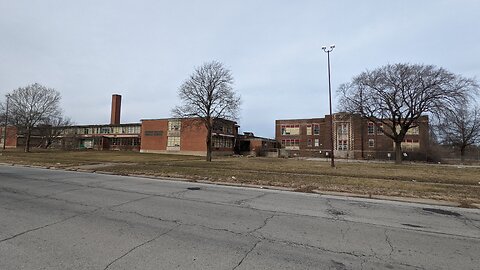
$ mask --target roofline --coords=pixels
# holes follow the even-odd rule
[[[144,119],[140,119],[141,122],[146,121],[164,120],[171,120],[178,119],[182,120],[185,119],[203,119],[200,117],[171,117],[169,118],[162,118]],[[218,117],[213,119],[217,119],[231,122],[237,124],[239,124],[236,121],[223,118]]]
[[[141,126],[141,123],[139,122],[137,123],[133,123],[115,124],[101,124],[79,125],[61,126],[57,128],[81,127],[113,127],[126,126],[130,126],[137,125]]]

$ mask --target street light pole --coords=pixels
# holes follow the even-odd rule
[[[330,133],[331,153],[331,167],[333,168],[335,167],[334,158],[334,145],[333,126],[333,122],[332,105],[331,90],[331,86],[330,57],[330,52],[332,52],[336,45],[332,45],[327,49],[326,45],[321,48],[327,53],[328,65],[328,75],[329,95],[329,103],[330,123],[330,128],[331,126]]]
[[[9,99],[10,97],[7,93],[6,98],[6,109],[5,116],[4,131],[3,138],[4,136],[3,145],[3,150],[4,152],[6,148],[7,136],[7,131],[8,115]]]

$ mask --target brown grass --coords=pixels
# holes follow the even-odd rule
[[[275,186],[284,187],[303,192],[324,191],[345,192],[368,196],[381,195],[446,200],[460,203],[465,206],[480,202],[480,167],[456,166],[421,164],[410,164],[396,165],[388,163],[337,162],[337,168],[331,168],[329,162],[290,159],[251,158],[235,157],[216,158],[211,164],[200,157],[172,155],[150,154],[131,152],[109,151],[41,151],[30,153],[25,153],[17,151],[7,151],[0,158],[0,162],[50,166],[62,168],[81,168],[86,165],[99,164],[106,164],[100,170],[125,175],[135,174],[168,177],[179,177],[194,180],[201,180]]]

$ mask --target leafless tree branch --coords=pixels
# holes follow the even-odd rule
[[[223,119],[235,121],[237,119],[241,101],[240,97],[236,94],[233,88],[233,77],[228,69],[224,67],[222,63],[216,61],[212,61],[204,64],[196,69],[181,86],[178,94],[183,104],[175,107],[172,111],[173,115],[180,118],[191,117],[195,117],[199,118],[207,129],[207,136],[206,140],[207,146],[207,161],[211,161],[211,138],[214,119]]]
[[[401,163],[401,144],[408,130],[416,125],[417,121],[422,114],[432,114],[437,115],[444,111],[464,102],[474,93],[478,93],[479,85],[474,79],[465,78],[447,71],[447,70],[430,65],[402,64],[395,64],[381,67],[371,71],[366,71],[357,76],[350,82],[341,85],[338,91],[340,98],[340,110],[360,114],[379,126],[383,124],[385,131],[385,135],[392,139],[395,143],[397,163]]]

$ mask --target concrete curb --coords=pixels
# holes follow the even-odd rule
[[[163,176],[159,176],[140,174],[120,174],[113,172],[89,169],[82,169],[73,167],[61,168],[50,166],[40,166],[24,164],[4,163],[0,163],[0,165],[25,167],[47,169],[54,170],[73,171],[85,173],[92,173],[109,175],[144,178],[162,180],[187,182],[198,183],[222,186],[243,187],[248,188],[273,190],[302,193],[309,193],[296,191],[294,188],[248,184],[225,182],[217,182],[205,180],[200,180]],[[415,198],[380,195],[368,195],[343,192],[324,191],[318,190],[314,190],[310,193],[321,195],[325,195],[343,197],[347,197],[378,200],[383,201],[391,201],[432,205],[454,207],[460,207],[460,203],[441,200]],[[472,204],[472,206],[480,209],[480,204]]]

